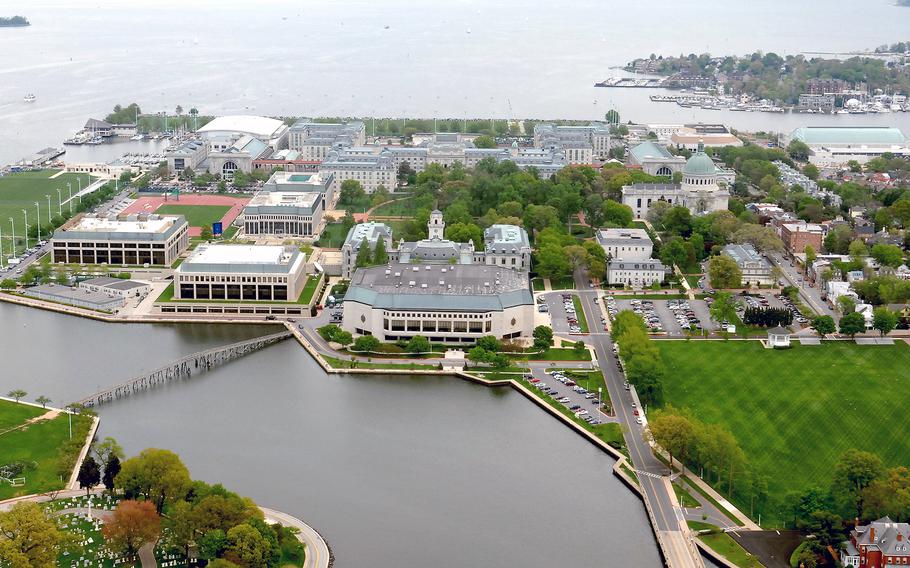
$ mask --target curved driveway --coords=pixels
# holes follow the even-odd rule
[[[264,513],[267,520],[277,521],[283,525],[293,527],[299,529],[298,538],[306,547],[306,559],[303,568],[328,568],[331,556],[328,546],[322,537],[311,527],[299,519],[285,513],[261,507],[260,508]]]

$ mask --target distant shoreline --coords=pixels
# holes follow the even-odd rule
[[[0,27],[26,27],[31,25],[27,18],[18,15],[11,17],[0,17]]]

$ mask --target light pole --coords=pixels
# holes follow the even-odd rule
[[[46,195],[48,203],[48,221],[50,225],[52,217],[51,206],[51,195],[49,194],[47,195]]]
[[[11,256],[15,256],[16,254],[15,230],[14,224],[14,220],[11,216],[9,220],[11,224],[12,241],[11,250]]]
[[[69,200],[68,198],[69,210],[71,216],[72,214],[72,202],[71,183],[69,182],[68,181],[67,185],[69,192]]]
[[[41,241],[40,224],[40,205],[38,201],[35,202],[36,208],[36,216],[37,222],[36,220],[37,232],[37,239],[39,243]]]
[[[4,268],[3,264],[3,260],[2,239],[2,228],[0,228],[0,269]]]
[[[79,202],[81,206],[81,178],[77,178],[78,188],[78,190],[77,194],[79,198]]]
[[[25,248],[27,249],[29,248],[28,239],[28,230],[29,226],[27,218],[27,210],[23,209],[22,211],[24,215],[25,220],[24,224],[25,224],[24,232],[25,244]]]
[[[62,195],[61,190],[60,188],[56,188],[56,190],[58,194],[58,213],[62,218]]]

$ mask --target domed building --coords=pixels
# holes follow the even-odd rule
[[[687,207],[693,214],[703,214],[728,209],[729,192],[718,184],[718,169],[711,158],[704,151],[704,143],[699,143],[697,151],[688,159],[682,170],[682,183],[638,183],[622,187],[622,203],[629,206],[636,218],[646,218],[652,203],[663,201],[671,205]]]

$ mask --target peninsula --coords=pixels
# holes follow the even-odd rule
[[[0,27],[23,27],[31,25],[27,18],[17,15],[12,17],[0,17]]]

